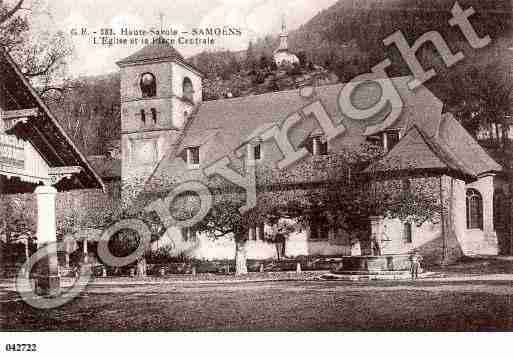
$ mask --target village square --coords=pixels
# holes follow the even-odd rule
[[[0,283],[0,329],[10,331],[270,331],[510,331],[513,327],[513,314],[510,302],[513,291],[513,171],[512,152],[513,87],[509,19],[504,8],[448,0],[433,7],[347,7],[341,0],[292,31],[286,24],[293,14],[279,14],[274,33],[248,44],[243,51],[211,50],[185,56],[186,46],[215,48],[220,40],[212,28],[196,26],[193,31],[171,31],[162,12],[158,34],[143,27],[95,30],[79,26],[30,43],[21,35],[30,31],[31,18],[22,14],[24,0],[0,3]],[[111,63],[116,72],[72,78],[65,73],[65,60],[81,47],[66,46],[67,40],[78,38],[109,49],[124,48]],[[244,30],[234,25],[225,29],[227,37],[242,37]],[[319,30],[319,24],[341,35],[334,40]],[[384,20],[363,31],[371,15]],[[415,16],[427,20],[415,28]],[[128,36],[141,37],[136,44]]]

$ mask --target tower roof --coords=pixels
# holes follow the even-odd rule
[[[165,60],[168,61],[175,61],[191,68],[195,71],[202,75],[201,71],[187,62],[184,58],[168,41],[163,38],[159,38],[153,43],[144,47],[140,50],[117,62],[116,64],[121,67],[124,65],[132,64],[142,62],[148,62]]]
[[[166,40],[162,39],[162,42],[159,42],[152,44],[146,46],[140,50],[117,62],[118,65],[151,60],[167,59],[174,60],[185,61],[182,55],[171,45]]]

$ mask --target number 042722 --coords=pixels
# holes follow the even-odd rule
[[[23,352],[28,352],[33,351],[33,352],[37,351],[37,345],[35,344],[7,344],[5,345],[5,349],[6,351]]]

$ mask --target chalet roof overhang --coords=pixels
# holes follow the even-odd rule
[[[38,152],[51,168],[61,168],[56,172],[61,172],[67,168],[71,169],[68,177],[58,182],[56,186],[59,191],[77,189],[96,188],[104,190],[104,184],[101,179],[92,168],[85,157],[76,147],[14,62],[4,49],[0,48],[0,68],[2,72],[0,84],[0,107],[9,114],[10,119],[6,120],[7,132],[31,143]],[[18,110],[20,117],[15,116]],[[76,170],[81,167],[81,171]]]

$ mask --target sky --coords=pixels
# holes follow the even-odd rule
[[[74,29],[87,28],[90,33],[105,28],[112,28],[118,32],[123,27],[138,29],[160,28],[161,20],[160,14],[163,15],[163,28],[171,28],[180,31],[190,31],[194,28],[230,26],[242,29],[242,36],[217,39],[215,45],[197,46],[175,46],[186,57],[205,50],[218,50],[227,49],[236,51],[246,49],[250,40],[270,34],[279,35],[283,16],[290,31],[306,22],[320,11],[334,4],[337,0],[162,0],[31,0],[39,3],[39,8],[48,10],[34,14],[34,28],[44,32],[61,30],[68,34]],[[110,73],[117,70],[115,62],[139,49],[142,45],[119,45],[110,47],[92,44],[92,36],[70,36],[75,52],[68,69],[74,76]]]

